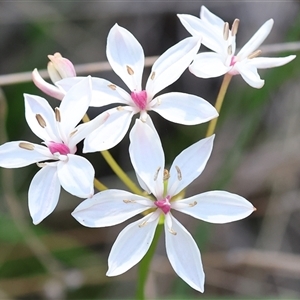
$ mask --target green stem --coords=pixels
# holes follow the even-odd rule
[[[223,80],[222,84],[220,88],[219,93],[216,100],[215,107],[218,113],[220,113],[224,98],[228,87],[232,77],[233,76],[227,73],[224,77]],[[212,136],[210,135],[214,134],[217,123],[218,118],[215,118],[210,121],[207,131],[206,136],[207,137]]]
[[[163,224],[159,224],[156,229],[156,231],[152,242],[150,247],[148,251],[144,257],[139,264],[138,269],[138,282],[136,295],[136,299],[140,300],[144,300],[145,298],[145,287],[149,271],[150,264],[154,255],[160,236],[163,230],[164,226]]]

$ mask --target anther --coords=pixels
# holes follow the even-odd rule
[[[169,179],[170,178],[170,174],[168,170],[166,169],[164,169],[163,180],[165,181]]]
[[[154,176],[154,181],[156,181],[158,177],[159,172],[161,169],[161,167],[159,167],[156,172]]]
[[[177,166],[175,166],[177,173],[178,180],[181,181],[182,179],[182,174],[180,168]]]
[[[137,201],[133,200],[124,199],[123,202],[127,204],[130,203],[137,203],[135,202]]]
[[[260,55],[262,52],[261,50],[257,50],[255,51],[248,56],[248,59],[251,59],[256,57]]]
[[[27,150],[34,150],[34,145],[29,143],[24,142],[20,142],[19,145],[20,148]]]
[[[232,55],[232,46],[231,45],[229,46],[228,47],[227,51],[228,55]]]
[[[46,127],[46,123],[42,116],[40,114],[36,114],[36,119],[39,124],[42,128],[45,128]]]
[[[168,229],[171,234],[176,235],[177,235],[177,231],[176,233],[173,229],[170,228]]]
[[[36,164],[38,167],[42,168],[46,166],[48,165],[45,163],[44,163],[37,162]]]
[[[156,73],[153,71],[150,77],[151,80],[154,80]]]
[[[198,204],[197,203],[195,200],[193,203],[189,203],[189,206],[192,207]]]
[[[124,108],[122,106],[118,106],[117,109],[118,111],[122,111]]]
[[[117,86],[116,88],[116,85],[112,84],[109,84],[108,87],[113,90],[116,90]]]
[[[70,137],[74,136],[77,132],[79,130],[75,129],[74,131],[70,133],[69,137]]]
[[[225,41],[227,41],[229,36],[229,23],[227,22],[224,23],[223,33],[223,37]]]
[[[235,36],[237,33],[240,21],[239,19],[235,19],[232,25],[231,33],[233,35],[231,36]]]
[[[61,116],[59,108],[56,107],[55,110],[55,118],[57,122],[61,122]]]
[[[129,75],[133,75],[134,73],[133,69],[127,65],[127,67],[126,65],[127,71]]]
[[[143,222],[137,226],[139,226],[139,228],[144,227],[147,223],[147,221],[145,221]]]

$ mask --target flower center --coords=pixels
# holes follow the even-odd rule
[[[66,155],[70,153],[71,153],[69,147],[62,143],[50,142],[46,144],[47,145],[49,149],[52,154],[58,153],[62,155]]]
[[[232,56],[230,64],[230,66],[234,66],[235,64],[238,60],[237,56]]]
[[[146,90],[143,90],[139,92],[131,92],[131,97],[134,102],[138,107],[141,110],[145,110],[145,109],[147,105],[147,94]]]
[[[172,198],[169,196],[165,197],[164,199],[160,200],[156,200],[154,203],[156,206],[162,210],[164,214],[167,214],[171,209],[171,205],[169,201]]]

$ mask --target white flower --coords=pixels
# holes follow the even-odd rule
[[[233,75],[240,74],[249,85],[255,88],[261,88],[264,84],[264,80],[261,79],[256,69],[270,68],[284,65],[294,59],[295,55],[280,58],[258,57],[262,51],[257,49],[269,34],[272,28],[274,21],[271,19],[264,23],[256,33],[252,37],[241,49],[237,54],[235,54],[236,46],[236,35],[238,28],[239,20],[235,19],[230,31],[229,24],[212,13],[203,5],[200,12],[200,19],[191,15],[183,14],[179,14],[178,17],[186,29],[194,36],[201,37],[202,44],[215,52],[203,52],[198,54],[189,69],[192,73],[198,77],[204,78],[208,78],[220,76],[226,73]]]
[[[66,58],[62,57],[60,53],[57,52],[53,55],[48,55],[49,60],[47,67],[48,73],[50,77],[53,84],[51,84],[45,81],[40,74],[36,68],[32,73],[32,78],[35,85],[46,94],[51,96],[61,101],[65,95],[65,91],[60,88],[55,84],[63,78],[76,77],[76,72],[74,66],[71,61]]]
[[[101,125],[107,116],[103,114],[101,119],[84,124],[75,127],[79,122],[88,108],[91,100],[91,87],[90,78],[88,77],[72,87],[66,95],[61,103],[59,108],[55,108],[55,113],[46,100],[38,96],[25,94],[25,117],[28,124],[32,131],[40,138],[44,141],[45,146],[25,141],[20,141],[8,142],[0,146],[0,166],[7,168],[17,168],[40,162],[41,169],[34,177],[30,185],[28,194],[29,210],[34,224],[38,224],[53,211],[58,202],[61,186],[70,193],[81,198],[91,197],[94,192],[93,186],[94,170],[89,161],[82,157],[75,155],[76,150],[76,146],[91,130]]]
[[[130,157],[138,179],[143,189],[150,193],[155,197],[154,201],[148,198],[120,190],[107,190],[96,194],[91,198],[84,201],[76,208],[72,214],[82,225],[90,227],[104,227],[118,224],[138,214],[148,210],[152,211],[141,219],[130,224],[120,233],[111,250],[108,261],[109,268],[106,275],[111,276],[122,274],[139,262],[148,251],[154,235],[156,227],[161,217],[165,218],[164,224],[166,241],[166,252],[172,266],[177,274],[193,288],[199,291],[204,292],[204,274],[199,250],[195,242],[190,234],[173,215],[171,211],[176,210],[196,218],[213,223],[225,223],[235,221],[244,218],[252,213],[254,208],[250,202],[237,195],[222,191],[213,191],[204,193],[191,197],[176,201],[172,198],[185,188],[196,178],[201,174],[208,160],[212,150],[214,136],[201,140],[188,148],[176,157],[170,169],[167,188],[164,188],[164,155],[161,143],[157,134],[151,127],[137,119],[135,125],[130,134]]]
[[[140,118],[145,122],[150,118],[147,113],[149,111],[155,111],[167,120],[181,124],[190,125],[199,124],[210,120],[218,116],[218,114],[214,107],[205,100],[197,96],[176,92],[166,93],[162,95],[156,96],[155,95],[178,79],[193,60],[200,46],[200,42],[198,38],[190,37],[180,42],[169,49],[157,59],[153,66],[146,84],[146,88],[142,90],[142,77],[144,66],[144,53],[140,44],[130,32],[116,24],[112,28],[109,33],[107,41],[107,58],[112,68],[118,76],[122,79],[129,89],[129,93],[112,83],[106,80],[98,78],[92,78],[93,92],[93,98],[91,106],[101,106],[109,104],[118,103],[124,105],[109,110],[110,116],[103,126],[99,128],[92,133],[85,139],[84,152],[88,152],[99,151],[111,148],[121,141],[128,130],[132,117],[135,113],[140,113]],[[62,89],[66,90],[78,79],[74,78],[68,78],[57,83]]]

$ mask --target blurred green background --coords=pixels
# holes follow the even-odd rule
[[[284,67],[259,71],[266,82],[262,89],[256,90],[247,85],[238,75],[232,79],[218,123],[216,141],[212,156],[204,172],[186,191],[190,195],[213,189],[222,189],[239,194],[251,201],[258,210],[246,220],[223,225],[208,224],[179,214],[179,219],[192,234],[201,250],[206,278],[205,291],[203,295],[195,291],[176,276],[169,263],[164,250],[164,237],[162,236],[152,264],[146,291],[148,299],[300,299],[300,293],[300,133],[300,111],[299,58]],[[46,68],[48,54],[59,52],[76,64],[106,61],[105,49],[107,33],[116,22],[131,31],[142,45],[146,56],[158,55],[188,35],[177,17],[176,13],[187,13],[198,16],[202,4],[231,24],[236,17],[241,20],[236,47],[241,47],[267,19],[274,18],[274,28],[264,44],[298,41],[300,36],[300,5],[297,1],[72,1],[0,1],[0,86],[4,75]],[[59,204],[55,211],[36,227],[32,224],[27,205],[27,193],[30,182],[39,167],[32,166],[14,170],[0,169],[0,299],[132,299],[135,294],[137,267],[116,278],[105,277],[108,253],[117,235],[126,224],[108,228],[94,229],[82,227],[70,214],[82,200],[62,192]],[[10,140],[24,140],[39,142],[27,126],[24,116],[23,92],[45,96],[53,106],[58,106],[58,101],[42,94],[30,80],[22,83],[2,84],[0,98],[0,143]],[[171,163],[181,151],[204,136],[208,124],[190,127],[169,123],[153,112],[152,117],[162,140],[167,162]],[[222,78],[201,80],[186,71],[180,79],[166,90],[186,92],[198,95],[214,104]],[[84,155],[93,163],[98,178],[109,187],[126,189],[114,175],[100,154]],[[110,152],[134,181],[135,179],[128,155],[128,136]],[[84,74],[106,78],[125,88],[121,80],[111,71]],[[273,47],[266,47],[263,55],[282,56],[298,52],[274,52]],[[100,110],[92,110],[91,115],[99,114]],[[149,68],[145,68],[145,80],[149,73]]]

